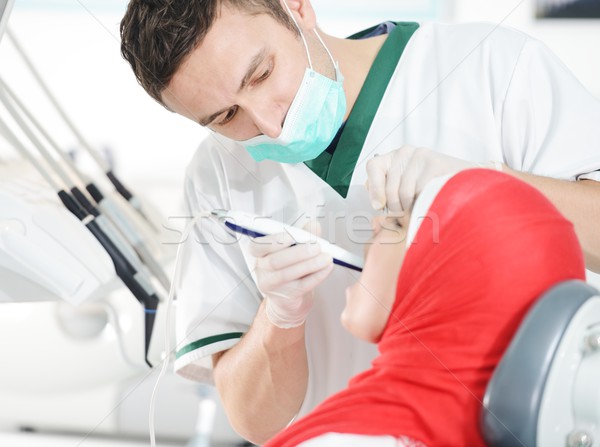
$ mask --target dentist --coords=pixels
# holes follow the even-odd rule
[[[185,198],[191,214],[216,208],[246,211],[298,225],[317,219],[324,238],[359,254],[368,240],[369,221],[374,208],[408,209],[429,179],[473,167],[500,169],[537,186],[573,223],[585,251],[588,268],[600,270],[600,184],[600,105],[543,44],[517,31],[485,24],[448,25],[386,22],[342,40],[320,31],[310,0],[131,0],[121,24],[122,52],[143,88],[164,107],[211,130],[186,171]],[[178,291],[176,372],[189,379],[215,382],[233,427],[247,439],[259,445],[347,384],[349,378],[366,369],[376,354],[375,348],[348,335],[339,322],[346,287],[356,282],[358,275],[332,265],[332,259],[310,244],[296,245],[285,234],[232,244],[220,226],[208,220],[186,244],[182,260],[183,274]]]

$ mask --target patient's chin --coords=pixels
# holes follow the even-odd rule
[[[381,323],[380,306],[373,306],[373,296],[369,293],[365,293],[365,285],[358,282],[346,288],[346,304],[340,317],[341,324],[347,331],[355,337],[368,342],[375,343],[378,341],[382,331]]]
[[[381,331],[376,330],[365,316],[358,315],[350,310],[347,304],[340,317],[341,324],[350,334],[359,339],[372,343],[377,343],[381,335]]]
[[[357,322],[355,317],[348,304],[348,294],[347,297],[347,303],[340,317],[341,323],[345,330],[354,336],[359,338],[363,338],[360,335],[360,331],[357,330],[360,326],[359,322]]]

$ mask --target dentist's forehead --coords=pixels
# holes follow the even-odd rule
[[[202,41],[186,58],[174,75],[168,87],[163,91],[162,98],[165,104],[172,110],[198,123],[230,104],[257,52],[266,51],[270,46],[270,41],[274,40],[272,27],[282,28],[272,17],[263,14],[252,16],[235,11],[227,14],[222,14]]]

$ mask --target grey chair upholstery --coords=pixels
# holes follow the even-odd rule
[[[587,300],[599,294],[597,290],[583,282],[574,280],[558,284],[542,295],[526,316],[493,375],[485,394],[480,424],[483,437],[490,447],[524,446],[531,447],[537,446],[537,430],[542,398],[549,371],[561,340],[572,318]]]

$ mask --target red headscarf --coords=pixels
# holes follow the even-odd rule
[[[467,447],[485,446],[478,425],[481,402],[490,377],[527,311],[537,298],[552,286],[564,280],[585,278],[583,255],[572,226],[541,193],[530,186],[508,175],[489,170],[476,169],[462,172],[450,178],[437,195],[408,250],[398,279],[396,299],[389,319],[379,344],[380,354],[374,361],[371,369],[353,378],[346,389],[329,398],[312,412],[286,429],[264,447],[293,446],[328,432],[374,435],[408,436],[431,447]]]

